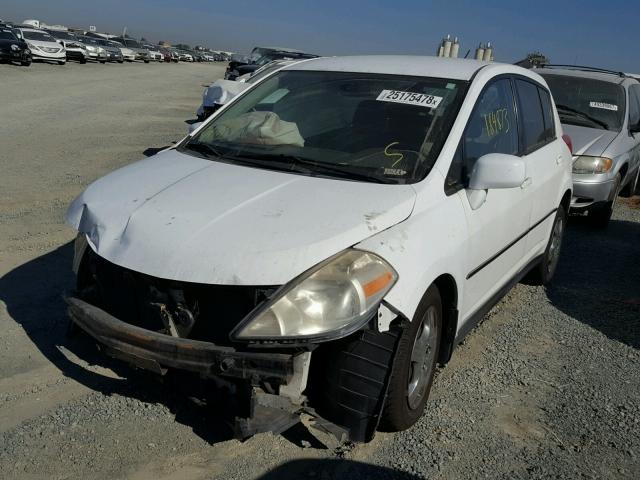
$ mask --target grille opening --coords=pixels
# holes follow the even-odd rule
[[[213,285],[176,281],[157,278],[121,267],[106,260],[94,253],[91,249],[87,249],[78,277],[78,289],[83,297],[122,321],[153,331],[171,334],[162,315],[169,314],[178,328],[177,334],[182,337],[211,342],[221,345],[230,344],[229,334],[247,314],[264,301],[275,291],[278,287]],[[191,321],[192,327],[187,326]]]

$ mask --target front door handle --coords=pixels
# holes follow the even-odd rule
[[[529,187],[532,183],[532,181],[531,177],[527,177],[522,183],[521,185],[521,189],[525,189]]]
[[[563,162],[563,158],[560,154],[556,159],[556,163],[559,165]]]

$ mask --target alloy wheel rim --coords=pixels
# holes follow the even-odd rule
[[[408,404],[411,409],[416,409],[426,394],[426,392],[431,371],[431,366],[435,360],[436,345],[437,337],[436,333],[437,323],[437,311],[435,306],[430,306],[427,310],[421,322],[412,348],[408,379],[407,392],[407,398]]]

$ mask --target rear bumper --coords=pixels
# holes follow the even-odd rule
[[[174,337],[144,329],[121,321],[97,307],[75,297],[67,297],[68,313],[72,321],[105,347],[106,353],[111,356],[122,359],[140,368],[163,374],[167,368],[172,368],[196,372],[206,376],[220,376],[246,380],[268,380],[283,384],[287,383],[293,375],[293,355],[277,353],[238,352],[234,348],[215,345],[209,342]]]

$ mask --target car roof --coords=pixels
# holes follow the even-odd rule
[[[567,68],[557,68],[541,67],[532,69],[537,73],[543,76],[548,75],[556,75],[573,77],[594,79],[616,84],[622,83],[627,78],[631,78],[614,72],[605,72]]]
[[[479,69],[496,63],[467,59],[458,59],[424,56],[380,55],[364,56],[322,57],[284,68],[290,70],[337,71],[359,73],[398,74],[410,76],[425,76],[463,80],[470,80]]]

